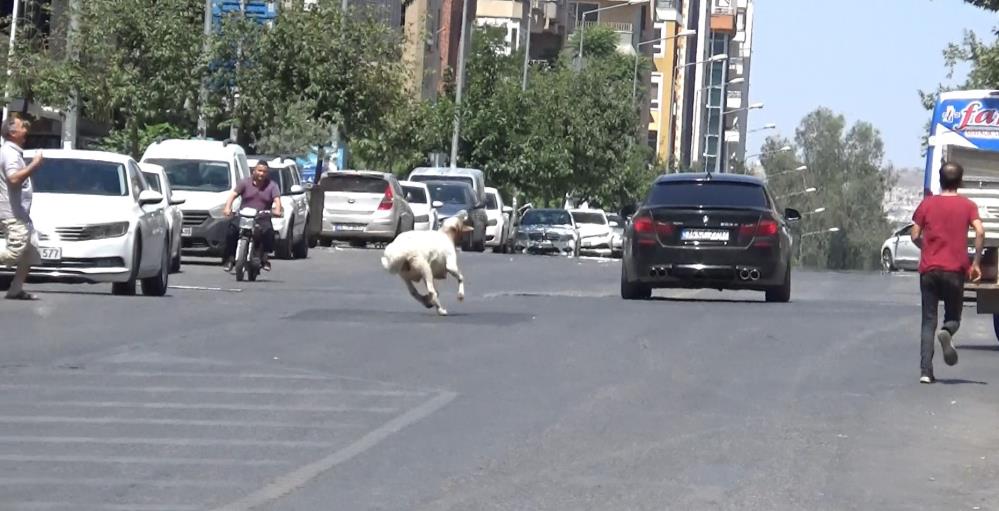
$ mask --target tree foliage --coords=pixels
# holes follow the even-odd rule
[[[847,129],[845,118],[823,107],[805,115],[797,129],[794,141],[781,138],[768,138],[761,148],[761,162],[768,176],[768,184],[781,206],[794,208],[806,214],[801,225],[800,251],[801,262],[806,265],[834,269],[873,269],[879,265],[879,247],[890,227],[885,217],[883,203],[885,194],[893,185],[893,170],[883,162],[884,146],[878,131],[867,122],[858,122]],[[793,151],[778,151],[782,146],[791,146]],[[814,193],[803,193],[809,187],[818,188]],[[808,166],[806,171],[793,170],[802,165]],[[826,232],[831,227],[839,227],[839,232]],[[811,214],[816,208],[825,208],[824,212]]]

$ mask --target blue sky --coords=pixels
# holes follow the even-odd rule
[[[879,129],[885,142],[886,160],[902,167],[923,166],[919,143],[929,114],[919,104],[918,90],[934,90],[938,83],[947,83],[942,51],[947,43],[961,41],[965,27],[991,40],[990,30],[999,23],[997,14],[969,6],[960,0],[839,0],[835,2],[812,0],[756,0],[756,20],[750,86],[751,101],[765,101],[765,109],[751,112],[749,129],[773,122],[779,129],[749,134],[747,153],[756,153],[767,135],[776,133],[793,139],[794,131],[802,117],[820,105],[845,115],[849,125],[860,119],[870,122]]]

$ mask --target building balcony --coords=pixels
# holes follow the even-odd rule
[[[655,0],[654,3],[656,21],[661,22],[674,22],[682,24],[682,20],[680,0]]]
[[[728,90],[726,100],[726,109],[735,109],[742,108],[742,100],[743,98],[741,90]]]
[[[723,32],[733,34],[736,32],[736,20],[737,8],[735,3],[731,0],[714,0],[711,5],[710,20],[710,27],[712,31]]]
[[[580,23],[576,23],[570,19],[570,33],[576,31],[577,27],[581,26],[585,29],[597,27],[601,27],[609,29],[615,32],[619,36],[618,50],[626,54],[634,54],[635,50],[634,45],[633,24],[621,22],[587,21]]]

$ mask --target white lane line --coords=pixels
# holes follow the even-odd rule
[[[200,488],[205,489],[228,488],[236,488],[243,487],[245,483],[224,481],[198,480],[182,480],[164,481],[129,479],[113,478],[82,478],[60,477],[0,477],[0,488],[8,486],[43,486],[53,488],[69,486],[82,486],[103,488],[119,486],[133,487],[144,486],[159,488]]]
[[[21,444],[26,443],[57,444],[127,445],[144,445],[178,447],[211,447],[215,446],[230,447],[272,447],[295,448],[324,448],[332,447],[336,443],[330,442],[313,441],[255,440],[191,438],[155,438],[133,437],[128,438],[118,437],[114,438],[85,436],[70,437],[60,436],[30,436],[0,435],[0,444],[7,443]]]
[[[213,410],[246,411],[308,412],[319,413],[376,413],[387,414],[399,412],[397,408],[385,407],[333,407],[311,406],[281,405],[264,405],[217,403],[190,403],[156,402],[102,401],[0,401],[5,406],[11,405],[29,407],[53,406],[66,407],[104,408],[166,409],[171,410]]]
[[[226,458],[208,458],[158,457],[114,456],[57,455],[28,455],[0,454],[0,462],[32,463],[36,462],[45,463],[81,463],[104,464],[145,464],[179,466],[196,465],[257,467],[287,465],[289,462],[269,460],[246,460]]]
[[[248,511],[268,502],[276,500],[305,485],[318,476],[340,464],[349,460],[375,446],[385,439],[401,430],[426,418],[441,409],[455,399],[457,394],[453,392],[443,392],[435,397],[393,419],[344,448],[337,451],[326,457],[280,477],[265,486],[242,498],[228,504],[218,507],[213,511]]]
[[[168,288],[172,289],[189,290],[210,291],[229,292],[238,293],[244,290],[237,288],[225,288],[213,287],[197,286],[175,285],[169,285]]]
[[[5,509],[9,511],[56,511],[60,510],[85,511],[196,511],[201,508],[197,506],[185,505],[132,504],[83,504],[76,502],[46,502],[34,501],[32,502],[4,502]]]
[[[280,428],[313,429],[325,430],[344,429],[358,427],[354,424],[332,424],[328,423],[311,425],[307,424],[282,422],[235,420],[231,421],[215,420],[159,419],[145,419],[106,417],[40,416],[0,416],[0,424],[117,424],[150,425],[198,426],[215,427]]]
[[[119,377],[141,377],[158,378],[167,376],[172,377],[192,377],[246,379],[288,380],[301,380],[335,382],[367,382],[363,380],[357,380],[352,378],[331,376],[295,374],[246,373],[204,372],[174,371],[115,371],[113,367],[100,367],[89,369],[69,369],[57,368],[45,370],[26,368],[18,368],[2,374],[17,375],[69,376]],[[428,392],[410,391],[406,392],[398,391],[398,395],[428,395]],[[372,390],[363,392],[396,392]],[[378,382],[383,385],[387,384]]]
[[[200,387],[160,386],[111,386],[32,383],[23,384],[0,384],[0,390],[74,390],[92,392],[133,392],[156,393],[206,393],[252,395],[256,394],[265,395],[298,395],[302,396],[325,395],[354,395],[383,397],[398,396],[420,396],[426,394],[403,391],[384,391],[333,389],[285,389],[233,387]]]

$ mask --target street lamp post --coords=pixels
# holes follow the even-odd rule
[[[821,213],[826,211],[826,207],[819,207],[817,208],[816,208],[812,211],[803,213],[802,215],[803,217]]]
[[[458,69],[457,71],[455,109],[452,139],[450,157],[450,167],[454,170],[457,166],[457,157],[460,128],[461,105],[464,83],[464,79],[465,57],[468,33],[467,25],[468,19],[468,0],[463,0],[461,31],[459,42]]]
[[[11,22],[8,55],[8,59],[6,73],[7,79],[5,83],[4,93],[3,120],[5,121],[8,115],[9,85],[11,73],[11,62],[13,57],[14,45],[16,40],[17,24],[20,13],[20,0],[13,0],[12,20]]]
[[[753,129],[748,131],[747,133],[754,133],[767,130],[773,130],[777,127],[775,123],[768,123],[762,127]]]
[[[658,42],[665,44],[666,41],[674,39],[690,37],[696,35],[696,30],[688,29],[680,32],[673,36],[666,37],[659,39],[654,39],[638,43],[636,46],[636,53],[634,61],[633,80],[633,89],[632,100],[635,101],[637,96],[637,80],[639,59],[641,55],[640,48],[646,45]]]
[[[804,190],[787,194],[783,196],[775,197],[775,199],[783,199],[791,197],[809,193],[813,193],[817,191],[817,188],[813,187],[809,187]]]
[[[798,260],[800,261],[802,257],[802,241],[805,237],[818,235],[822,234],[838,232],[841,229],[838,227],[831,227],[823,230],[804,233],[799,236],[798,251]]]

